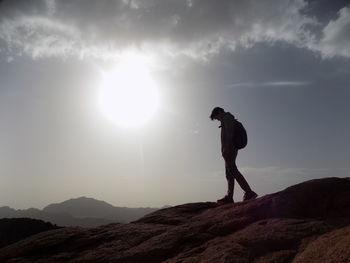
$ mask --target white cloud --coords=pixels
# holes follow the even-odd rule
[[[266,82],[262,84],[265,86],[304,86],[309,84],[311,82],[305,81],[274,81],[270,82]]]
[[[55,0],[46,0],[47,9],[48,11],[48,15],[52,16],[53,15],[55,14],[56,10],[56,4]]]
[[[278,81],[258,82],[248,82],[238,83],[227,85],[227,86],[232,88],[239,87],[260,87],[258,86],[267,87],[286,87],[291,86],[289,87],[296,86],[305,86],[310,84],[310,82],[308,81],[293,81],[285,80],[283,81]]]
[[[319,43],[315,48],[321,51],[324,57],[330,57],[339,56],[350,57],[350,6],[342,8],[339,12],[339,16],[336,20],[330,21],[323,31],[323,37]]]
[[[0,25],[0,38],[6,41],[8,50],[15,53],[16,51],[23,52],[35,58],[46,55],[53,56],[69,55],[77,48],[78,50],[79,40],[79,32],[75,28],[51,19],[44,17],[21,16],[16,19],[3,19]]]
[[[301,12],[307,5],[306,0],[268,0],[264,1],[254,0],[223,0],[219,2],[210,0],[122,0],[118,1],[102,0],[87,0],[63,1],[47,0],[25,1],[21,0],[15,3],[11,1],[6,1],[0,4],[3,8],[0,12],[0,40],[5,41],[9,55],[24,54],[34,57],[60,56],[90,57],[108,59],[121,50],[131,46],[172,56],[183,54],[187,56],[204,59],[218,53],[222,47],[234,49],[239,45],[249,47],[258,42],[270,42],[282,41],[299,46],[321,51],[331,57],[336,53],[341,55],[348,56],[347,38],[342,33],[349,29],[349,10],[345,8],[340,13],[339,19],[330,23],[324,30],[325,38],[318,44],[312,32],[308,30],[308,26],[317,24],[316,19]]]

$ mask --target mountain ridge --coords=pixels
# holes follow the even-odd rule
[[[98,200],[93,198],[82,196],[83,197],[74,198],[64,201],[60,203],[54,203],[47,206],[42,209],[46,212],[55,213],[65,212],[75,217],[99,217],[107,219],[114,220],[117,216],[120,222],[126,222],[134,220],[146,214],[154,211],[158,209],[158,208],[141,207],[137,208],[120,207],[114,206],[104,201]]]
[[[137,219],[148,213],[153,212],[159,208],[139,208],[117,207],[103,201],[88,197],[79,197],[75,198],[69,199],[60,203],[49,204],[41,210],[36,208],[22,209],[14,209],[7,206],[0,207],[0,218],[27,218],[25,217],[47,221],[60,226],[78,226],[89,227],[102,225],[110,223],[121,222],[129,222]]]

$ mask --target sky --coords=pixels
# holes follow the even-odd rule
[[[232,113],[247,129],[249,145],[238,153],[237,165],[251,186],[260,196],[282,190],[291,185],[315,178],[349,176],[350,135],[350,1],[332,0],[141,0],[1,0],[0,6],[0,205],[21,209],[32,207],[42,208],[46,205],[81,196],[91,197],[108,202],[116,206],[141,207],[159,207],[193,202],[216,201],[226,193],[226,182],[221,154],[219,123],[208,119],[213,107],[219,106]],[[157,91],[158,107],[142,125],[130,127],[117,123],[103,113],[99,99],[107,75],[120,76],[113,73],[133,57],[138,58],[134,64],[130,64],[123,83],[113,80],[111,85],[128,89],[128,78],[146,90],[146,85],[138,70],[141,64]],[[126,116],[131,109],[132,101],[125,104],[117,113]],[[234,200],[240,201],[243,193],[236,183]],[[136,96],[139,105],[149,101],[147,94]],[[145,105],[140,112],[148,112]]]

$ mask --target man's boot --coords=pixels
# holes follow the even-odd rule
[[[219,203],[234,203],[232,195],[231,197],[227,195],[222,198],[216,201]]]
[[[243,201],[246,201],[254,199],[258,196],[254,191],[248,191],[250,192],[245,192],[244,196]]]

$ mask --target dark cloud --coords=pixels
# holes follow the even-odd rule
[[[318,21],[324,25],[325,25],[331,20],[335,20],[338,16],[338,11],[343,8],[349,5],[349,1],[347,0],[331,0],[333,1],[325,0],[307,0],[307,6],[304,10],[305,14],[309,15],[310,16],[316,16]]]
[[[0,28],[0,38],[6,42],[10,50],[20,50],[27,54],[35,57],[46,56],[64,56],[71,55],[101,57],[109,57],[119,50],[132,45],[173,54],[185,54],[195,57],[203,57],[216,53],[224,46],[234,49],[239,45],[249,47],[258,42],[268,42],[283,41],[300,46],[313,47],[313,35],[305,28],[316,23],[313,17],[301,13],[307,6],[303,0],[288,1],[284,0],[271,0],[262,2],[254,0],[241,0],[233,1],[225,0],[218,2],[207,0],[178,0],[118,1],[106,0],[98,1],[39,0],[35,1],[19,1],[15,3],[7,0],[3,4]]]

